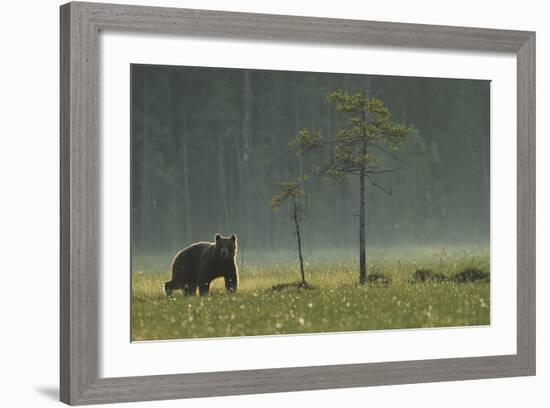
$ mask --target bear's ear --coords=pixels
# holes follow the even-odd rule
[[[221,236],[218,232],[215,236],[216,243],[217,242],[220,240],[221,240]]]
[[[237,241],[237,237],[234,233],[231,237],[231,239],[234,243],[235,242]]]

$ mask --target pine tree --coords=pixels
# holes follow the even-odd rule
[[[307,176],[302,176],[295,180],[279,183],[280,191],[272,197],[270,204],[273,210],[277,212],[284,203],[288,201],[290,204],[289,208],[290,216],[294,226],[298,252],[301,276],[301,287],[308,287],[305,278],[303,257],[302,252],[302,240],[300,227],[300,223],[303,219],[304,213],[304,206],[303,199],[305,195],[303,184],[307,178]]]
[[[325,177],[335,181],[350,175],[358,176],[359,182],[359,247],[360,261],[359,270],[360,284],[366,283],[367,279],[366,256],[366,190],[367,182],[388,194],[393,193],[375,181],[375,175],[395,171],[399,168],[380,168],[377,153],[383,153],[395,158],[394,152],[408,135],[411,131],[411,127],[403,124],[394,124],[391,120],[391,113],[381,100],[369,97],[363,92],[351,93],[340,89],[327,94],[328,101],[334,104],[336,111],[344,115],[347,120],[347,126],[338,130],[333,138],[325,138],[321,130],[303,129],[290,143],[290,147],[298,153],[314,151],[326,146],[331,148],[331,160],[322,171]]]

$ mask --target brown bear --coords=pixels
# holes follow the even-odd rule
[[[225,281],[225,286],[228,292],[236,292],[238,284],[238,272],[235,259],[237,248],[237,238],[235,234],[230,237],[223,237],[219,234],[216,234],[214,243],[208,242],[197,242],[178,252],[172,262],[172,276],[171,280],[164,283],[164,289],[167,296],[171,296],[174,289],[180,289],[187,295],[195,295],[198,286],[200,296],[209,293],[211,283],[215,278],[223,277]]]

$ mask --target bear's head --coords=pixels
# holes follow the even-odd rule
[[[231,237],[223,237],[219,234],[216,234],[215,239],[215,254],[220,257],[224,259],[234,259],[237,249],[237,236],[233,234]]]

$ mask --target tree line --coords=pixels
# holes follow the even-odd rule
[[[238,234],[241,251],[270,250],[294,250],[295,243],[287,235],[293,220],[273,213],[268,203],[279,187],[276,182],[321,172],[332,157],[329,150],[312,155],[295,155],[288,146],[304,128],[332,135],[349,125],[347,118],[336,111],[326,95],[337,89],[363,93],[382,102],[392,114],[392,121],[415,126],[396,155],[376,155],[382,169],[399,167],[400,171],[368,175],[374,183],[393,193],[389,196],[375,188],[365,189],[367,246],[476,244],[489,238],[489,83],[484,81],[208,68],[132,65],[131,137],[132,159],[132,244],[136,254],[167,253],[198,240],[211,240],[216,232]],[[360,212],[358,184],[343,179],[331,184],[312,176],[305,185],[303,226],[304,252],[325,248],[352,249],[356,247]]]

